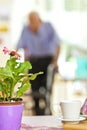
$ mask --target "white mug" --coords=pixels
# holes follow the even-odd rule
[[[70,120],[71,119],[72,120],[81,118],[80,117],[80,111],[81,105],[81,101],[77,100],[67,101],[69,100],[65,101],[61,101],[60,104],[61,109],[63,117],[63,119],[69,119]]]

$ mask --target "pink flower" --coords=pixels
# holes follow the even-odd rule
[[[83,114],[87,115],[87,99],[86,99],[81,108],[82,114]]]
[[[8,55],[12,56],[16,58],[20,58],[21,57],[17,52],[16,50],[11,50],[13,51],[10,50],[6,47],[5,46],[3,50],[4,54],[10,54]]]
[[[3,50],[4,54],[10,54],[11,51],[6,47],[5,46]]]
[[[20,58],[21,56],[17,53],[18,52],[14,50],[10,52],[10,55],[15,57],[16,58]]]

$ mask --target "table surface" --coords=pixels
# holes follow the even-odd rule
[[[61,127],[62,125],[61,121],[58,119],[60,117],[56,116],[23,116],[22,121],[22,123],[32,126],[42,126],[55,127]]]
[[[64,124],[63,126],[64,130],[87,130],[87,120],[85,121],[83,121],[78,124],[70,125],[72,124]]]
[[[38,126],[36,127],[42,126],[55,127],[59,128],[63,128],[63,130],[87,130],[87,120],[83,121],[82,121],[78,124],[70,125],[72,124],[64,124],[60,121],[62,120],[59,120],[59,116],[23,116],[22,121],[22,123],[26,124],[33,127],[34,126]]]

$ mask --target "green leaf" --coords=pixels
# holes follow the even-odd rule
[[[25,82],[27,83],[23,84],[23,86],[19,87],[19,91],[18,89],[16,97],[20,97],[23,96],[26,91],[31,88],[31,84],[29,82]]]
[[[43,74],[43,72],[39,72],[34,74],[29,74],[29,80],[35,80],[38,75]]]
[[[29,70],[33,68],[32,67],[30,63],[31,62],[26,61],[25,62],[19,63],[18,67],[17,68],[16,67],[14,71],[18,73],[16,74],[21,73],[26,73],[28,69]]]
[[[9,78],[7,78],[4,80],[4,84],[6,85],[6,94],[9,98],[11,94],[11,90],[13,86],[11,85],[13,85],[13,81]]]
[[[0,84],[0,91],[3,91],[3,85],[1,81]]]
[[[29,77],[27,76],[24,77],[19,80],[19,82],[22,82],[22,85],[26,83],[27,82],[29,82]]]
[[[0,69],[0,80],[2,80],[8,77],[13,79],[13,76],[11,71],[9,67],[4,67],[6,68],[2,67]]]
[[[12,71],[15,67],[17,63],[17,59],[15,58],[11,58],[7,61],[6,66],[6,67],[9,66]]]
[[[3,98],[5,93],[6,95],[7,93],[6,85],[1,82],[0,83],[0,91],[2,92]]]
[[[23,83],[21,84],[25,84],[25,83],[30,81],[31,80],[35,80],[35,77],[36,79],[38,75],[43,74],[43,72],[39,72],[39,73],[32,74],[32,73],[24,75],[25,74],[22,74],[20,80],[18,81]]]

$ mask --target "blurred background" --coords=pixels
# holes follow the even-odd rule
[[[44,106],[46,105],[43,100],[41,100],[40,105],[42,107],[46,107],[47,111],[46,115],[47,114],[49,114],[51,110],[51,114],[56,115],[60,112],[59,105],[60,100],[65,99],[80,99],[83,103],[87,95],[87,0],[0,0],[0,46],[4,45],[10,48],[14,48],[15,50],[18,41],[21,34],[22,29],[27,22],[27,16],[30,11],[37,11],[40,15],[41,19],[45,21],[49,21],[54,27],[61,39],[61,48],[60,55],[58,60],[59,72],[55,74],[54,81],[52,88],[51,97],[49,97],[49,92],[48,90],[47,97],[48,107]],[[23,98],[24,98],[25,104],[24,115],[34,115],[34,112],[32,111],[32,107],[34,104],[34,102],[32,98],[29,94],[29,92],[27,92]],[[23,51],[22,50],[19,52],[23,54]],[[0,57],[0,61],[4,58]],[[50,78],[50,74],[49,76],[48,80]],[[49,107],[49,103],[50,101],[50,105]]]

